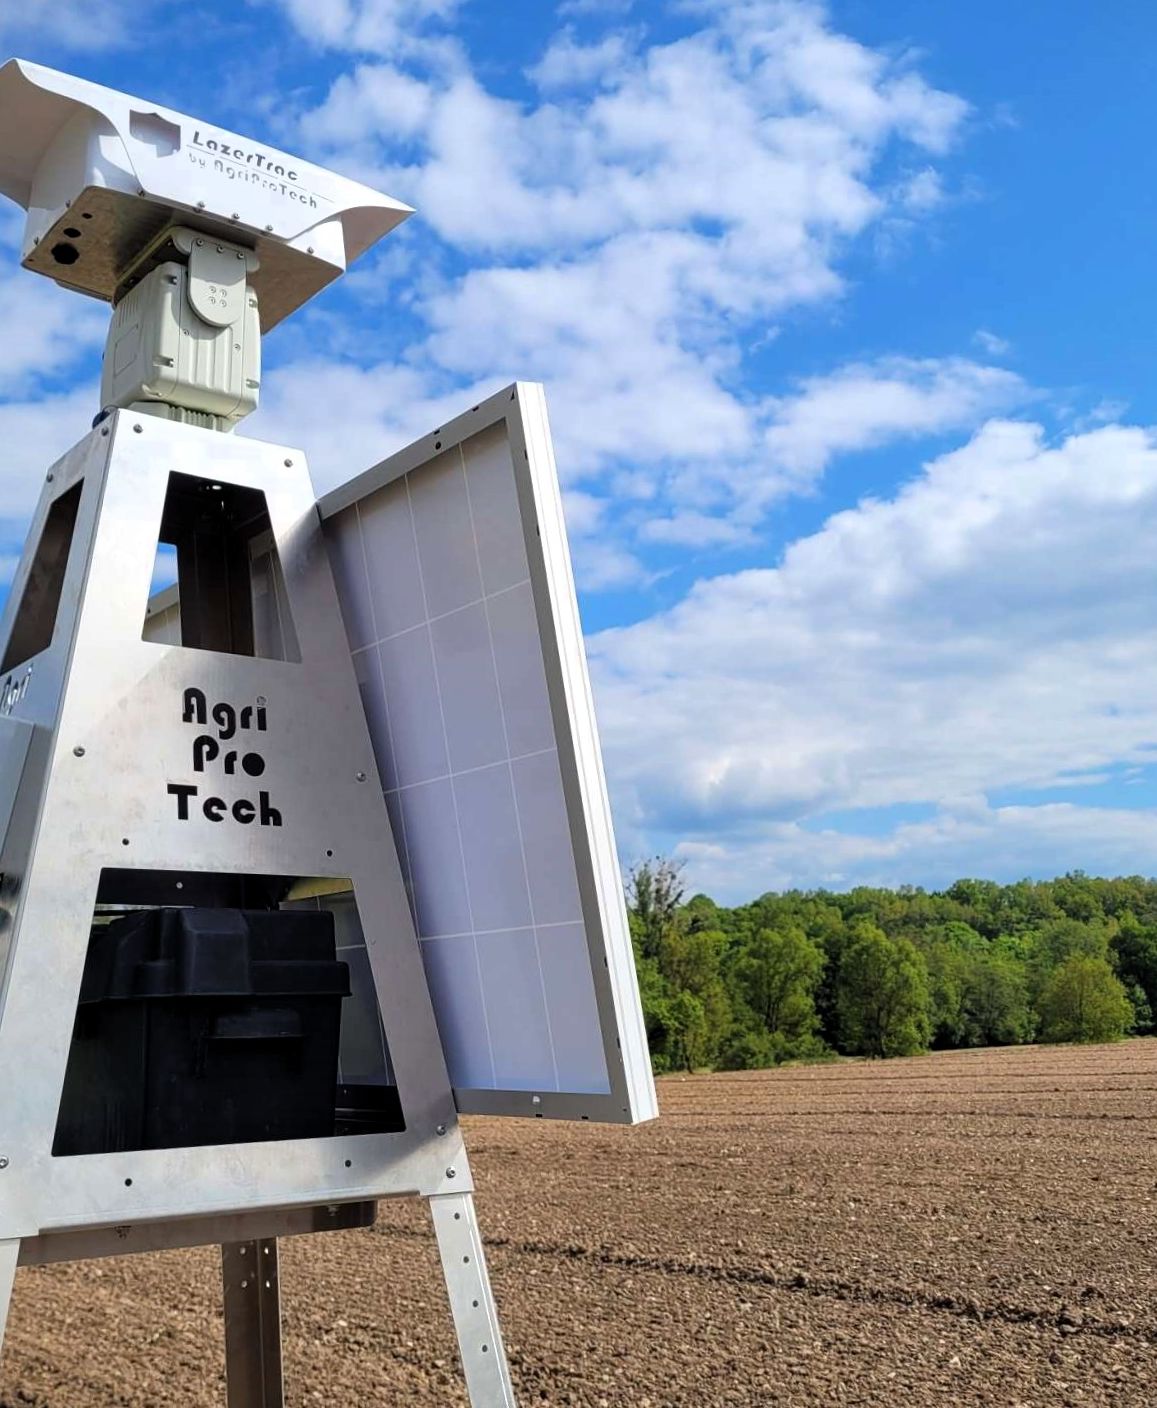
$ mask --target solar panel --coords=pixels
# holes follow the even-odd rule
[[[652,1117],[655,1101],[542,388],[520,382],[330,494],[319,503],[354,662],[458,1107],[471,1112],[632,1121]]]

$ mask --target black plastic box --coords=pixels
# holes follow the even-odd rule
[[[335,1131],[341,1003],[350,991],[348,966],[336,960],[333,916],[325,911],[257,911],[230,909],[159,909],[121,918],[93,936],[87,959],[53,1149],[56,1156],[331,1136]]]

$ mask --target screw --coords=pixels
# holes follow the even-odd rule
[[[85,756],[85,748],[82,746],[76,746],[73,750],[75,756],[79,758]]]
[[[367,775],[364,771],[359,771],[356,775],[356,780],[360,783],[364,783],[367,779]]]
[[[456,1176],[456,1169],[452,1167],[446,1168],[446,1175],[447,1179],[454,1179]]]

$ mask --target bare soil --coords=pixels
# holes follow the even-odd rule
[[[638,1131],[475,1119],[468,1130],[483,1228],[520,1404],[651,1407],[738,1405],[946,1405],[1147,1407],[1157,1400],[1157,1040],[1096,1048],[1036,1048],[941,1054],[918,1059],[662,1080],[663,1119]],[[217,1255],[205,1249],[19,1272],[0,1380],[0,1408],[132,1408],[223,1404],[223,1358]],[[465,1400],[428,1217],[420,1203],[386,1203],[373,1230],[286,1241],[282,1244],[288,1401],[292,1405],[459,1405]]]

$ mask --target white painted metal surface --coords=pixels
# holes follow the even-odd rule
[[[459,1110],[480,1113],[637,1122],[657,1111],[542,387],[520,382],[328,495],[318,504],[332,554],[347,630]]]
[[[37,64],[14,59],[0,69],[0,191],[29,211],[22,254],[25,265],[81,291],[110,299],[122,269],[166,224],[181,223],[252,244],[261,258],[261,271],[252,279],[261,301],[262,323],[267,330],[309,298],[411,213],[409,206],[337,174],[214,125]],[[61,264],[53,253],[61,243],[76,250],[75,261]]]

